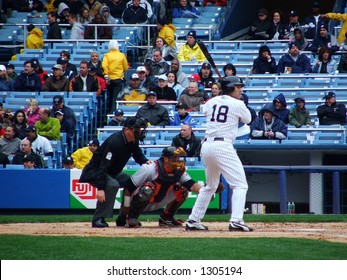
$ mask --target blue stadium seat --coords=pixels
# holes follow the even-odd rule
[[[159,159],[157,158],[161,157],[163,148],[146,148],[146,155],[148,158],[155,159]]]
[[[304,81],[303,79],[291,78],[280,78],[282,79],[278,79],[278,83],[277,87],[291,87],[296,88],[303,87]]]
[[[307,78],[304,84],[307,87],[323,88],[327,88],[330,87],[330,78]]]
[[[229,50],[227,51],[236,50],[238,47],[238,43],[235,43],[227,41],[223,42],[224,41],[219,41],[221,42],[215,43],[213,45],[213,49],[220,50]]]

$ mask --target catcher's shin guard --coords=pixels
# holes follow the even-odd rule
[[[181,187],[181,188],[175,191],[176,195],[176,199],[168,204],[163,212],[162,217],[168,219],[173,219],[173,217],[176,213],[182,204],[184,203],[188,196],[188,190],[184,188]]]
[[[130,218],[138,218],[143,210],[147,207],[150,202],[150,200],[154,194],[154,190],[152,184],[144,184],[144,185],[140,187],[140,189],[132,198],[131,204],[128,216]]]

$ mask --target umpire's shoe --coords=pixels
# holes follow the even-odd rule
[[[102,228],[109,227],[108,223],[106,222],[104,218],[98,218],[92,221],[92,227],[95,228]]]
[[[197,222],[192,220],[188,220],[186,223],[186,225],[185,229],[188,231],[207,231],[208,229],[208,227],[203,225],[201,222]]]
[[[234,221],[232,222],[230,222],[229,226],[229,230],[232,231],[242,231],[249,232],[253,231],[253,228],[250,227],[246,225],[242,222],[238,222]]]

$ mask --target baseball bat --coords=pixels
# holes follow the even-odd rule
[[[197,43],[199,46],[201,50],[205,56],[207,60],[210,64],[213,69],[214,69],[220,80],[223,80],[223,78],[220,73],[213,59],[206,46],[203,42],[204,41],[198,41]]]

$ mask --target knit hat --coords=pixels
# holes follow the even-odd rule
[[[187,33],[187,37],[190,36],[192,36],[195,40],[196,38],[196,31],[192,30]]]
[[[328,30],[328,24],[324,22],[319,26],[320,30],[323,29]]]

